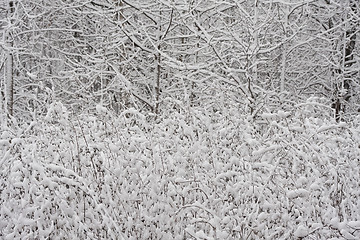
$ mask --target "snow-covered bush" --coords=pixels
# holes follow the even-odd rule
[[[7,239],[251,239],[358,239],[360,235],[360,206],[359,123],[355,121],[351,124],[339,123],[330,120],[320,104],[310,101],[305,104],[294,105],[290,110],[259,113],[256,120],[241,114],[234,108],[216,112],[194,107],[186,110],[173,110],[158,116],[145,115],[134,109],[129,109],[116,116],[102,108],[92,115],[71,116],[60,103],[53,104],[45,120],[34,123],[25,130],[3,131],[0,143],[0,207],[0,235]]]

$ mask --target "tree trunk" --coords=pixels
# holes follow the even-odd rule
[[[345,112],[345,107],[346,103],[350,101],[351,96],[353,95],[352,90],[352,84],[354,73],[351,68],[355,62],[354,58],[354,54],[353,52],[355,48],[356,42],[356,25],[349,25],[345,30],[344,37],[343,56],[342,69],[339,70],[339,72],[342,76],[342,80],[341,84],[340,89],[335,89],[336,98],[332,106],[335,110],[335,118],[337,122],[342,120],[341,114]],[[357,12],[357,6],[355,2],[350,0],[349,2],[350,8],[349,8],[356,16]],[[346,22],[348,17],[347,15],[345,20]],[[351,21],[348,22],[351,24]]]
[[[14,87],[13,66],[13,55],[11,51],[12,51],[13,43],[11,40],[7,47],[7,54],[5,66],[5,102],[7,113],[9,116],[13,116],[14,94]],[[13,15],[14,11],[14,2],[10,0],[9,5],[9,11],[11,16]]]

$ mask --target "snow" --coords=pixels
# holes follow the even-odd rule
[[[10,145],[10,141],[6,139],[0,139],[0,148],[3,148],[11,146]]]
[[[101,105],[102,104],[97,104],[96,106],[96,110],[98,114],[103,115],[101,114],[106,114],[107,112],[107,108]]]
[[[33,80],[37,79],[37,74],[28,72],[26,72],[26,75]]]
[[[348,226],[354,229],[360,229],[360,221],[349,221],[347,224]]]
[[[329,196],[331,184],[325,183],[322,177],[326,174],[335,177],[344,166],[330,164],[324,169],[314,161],[306,162],[296,157],[306,157],[311,151],[311,156],[326,158],[328,153],[335,150],[317,142],[327,138],[330,131],[320,131],[318,138],[309,139],[305,130],[297,132],[308,142],[292,142],[293,148],[283,149],[291,139],[285,131],[281,137],[269,138],[250,134],[246,126],[239,124],[237,128],[218,126],[195,126],[190,122],[180,122],[181,128],[175,123],[164,121],[153,125],[154,131],[126,126],[128,118],[143,118],[137,111],[132,110],[113,122],[123,122],[122,128],[112,129],[118,135],[97,134],[94,127],[84,127],[88,124],[95,124],[96,119],[90,118],[83,128],[89,143],[89,151],[83,150],[75,153],[83,155],[80,161],[90,161],[88,165],[82,164],[74,168],[69,167],[64,159],[75,165],[79,159],[70,154],[60,154],[61,158],[54,160],[58,163],[46,163],[46,158],[30,165],[36,172],[40,173],[40,185],[52,191],[72,191],[71,202],[59,202],[64,216],[71,221],[71,214],[81,219],[84,209],[79,209],[73,205],[78,199],[87,199],[85,213],[98,224],[106,224],[96,219],[96,216],[105,214],[103,209],[112,208],[104,217],[118,219],[117,214],[128,213],[131,218],[124,221],[123,226],[130,235],[132,225],[139,229],[147,229],[153,234],[164,236],[160,225],[152,228],[157,221],[162,221],[178,231],[185,230],[187,238],[212,239],[231,236],[232,230],[237,228],[236,221],[257,230],[258,234],[253,238],[281,234],[285,236],[304,237],[315,232],[327,233],[326,226],[316,223],[322,218],[334,227],[343,229],[342,233],[350,237],[350,228],[357,226],[358,222],[341,222],[335,218],[336,212],[329,208],[328,214],[322,214],[317,202],[319,194]],[[233,134],[234,129],[244,132],[235,143],[226,139]],[[76,142],[65,141],[65,149],[77,148]],[[237,156],[230,150],[232,144],[238,149]],[[14,171],[22,170],[22,166],[19,162]],[[287,164],[297,164],[298,167],[286,168]],[[325,197],[322,204],[332,205]],[[58,138],[62,137],[63,130],[59,129]],[[277,118],[277,125],[286,124]],[[200,137],[193,135],[193,129],[197,129],[197,133]],[[320,127],[309,125],[314,131]],[[108,131],[109,129],[102,128],[97,131]],[[253,143],[252,146],[237,143]],[[307,144],[313,144],[317,146],[309,148]],[[51,151],[61,150],[53,147]],[[278,115],[292,117],[282,113]],[[288,178],[284,177],[288,174],[293,174]],[[340,143],[346,145],[347,140]],[[278,222],[276,226],[271,222]]]
[[[297,190],[292,190],[287,192],[288,199],[289,198],[291,199],[296,198],[304,198],[308,196],[309,194],[309,192],[305,189],[295,189]]]
[[[308,228],[302,225],[298,226],[298,227],[294,233],[294,235],[296,238],[300,238],[305,237],[309,234]]]

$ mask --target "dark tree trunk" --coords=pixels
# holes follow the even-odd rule
[[[353,84],[352,83],[355,73],[350,69],[355,62],[354,57],[354,51],[356,43],[356,36],[357,32],[356,30],[356,26],[352,25],[346,32],[345,38],[345,46],[344,57],[343,55],[344,60],[343,69],[337,71],[339,74],[343,75],[342,81],[340,89],[336,87],[334,96],[335,96],[332,106],[335,111],[335,118],[337,122],[342,120],[341,114],[345,112],[345,108],[346,102],[349,102],[351,97],[353,96],[352,89]],[[356,15],[358,11],[358,7],[356,1],[350,1],[350,5],[352,13]],[[342,92],[347,92],[344,94],[340,93]]]
[[[13,55],[12,50],[13,44],[11,40],[8,46],[8,50],[5,71],[5,99],[6,109],[7,107],[7,113],[9,116],[13,116],[14,95],[14,87],[13,66]],[[14,12],[14,2],[10,0],[9,5],[9,13],[11,18]]]

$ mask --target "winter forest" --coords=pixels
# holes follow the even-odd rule
[[[208,239],[327,239],[360,240],[360,1],[354,0],[0,0],[0,239],[175,239],[179,240]]]

